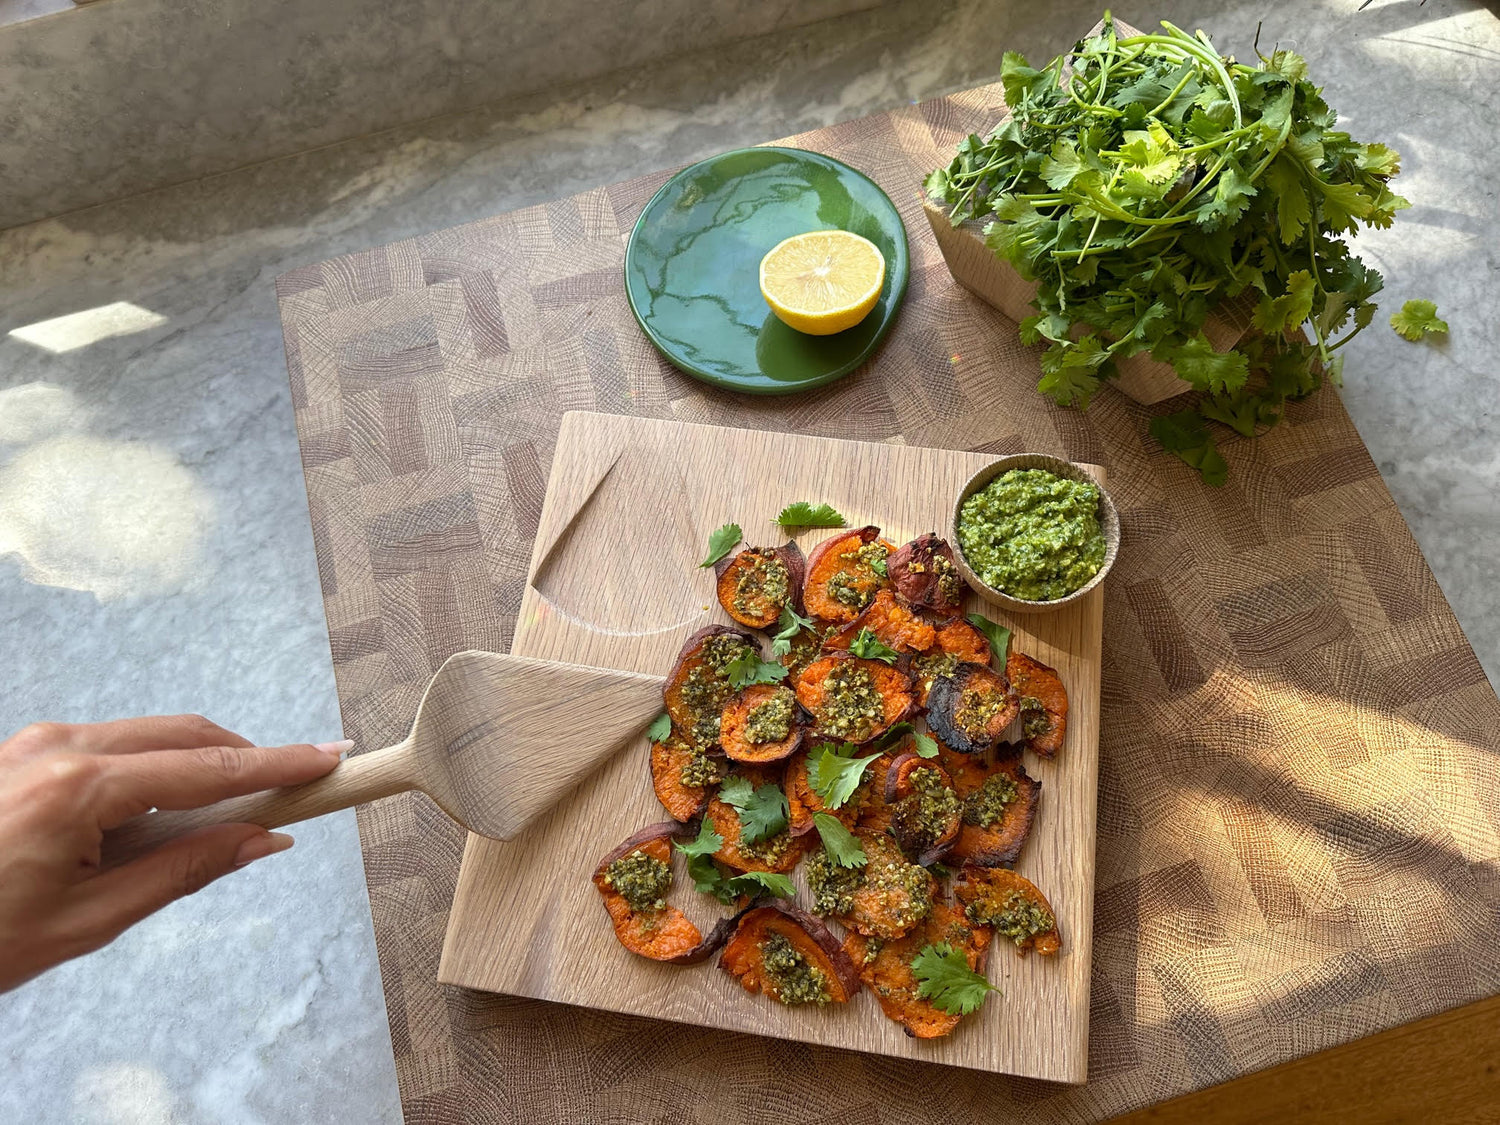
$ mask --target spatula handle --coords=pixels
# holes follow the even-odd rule
[[[420,787],[409,739],[384,749],[360,754],[343,761],[324,777],[302,785],[252,793],[195,809],[151,812],[135,818],[105,833],[102,845],[104,867],[119,865],[147,852],[164,841],[205,826],[227,823],[254,823],[272,829]]]

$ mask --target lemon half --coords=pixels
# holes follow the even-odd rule
[[[767,253],[759,265],[760,290],[776,316],[793,329],[810,335],[830,335],[854,327],[870,313],[879,298],[885,275],[885,259],[873,242],[843,229],[806,232],[784,240]]]

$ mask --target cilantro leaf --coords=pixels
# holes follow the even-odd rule
[[[738,524],[730,523],[720,527],[710,535],[708,545],[708,554],[705,560],[699,564],[700,568],[711,567],[726,555],[743,538],[742,530]]]
[[[814,748],[808,758],[808,773],[809,783],[827,809],[840,809],[852,796],[858,787],[869,764],[880,756],[879,752],[860,758],[855,758],[856,747],[848,742],[838,746],[825,743]]]
[[[740,844],[754,844],[785,831],[789,822],[789,807],[785,793],[780,786],[770,783],[754,789],[747,777],[736,775],[726,779],[720,787],[719,798],[736,810],[740,823]]]
[[[1294,159],[1284,154],[1273,161],[1264,174],[1268,188],[1274,193],[1276,199],[1278,230],[1282,244],[1289,245],[1295,244],[1313,215],[1304,178]]]
[[[828,857],[837,865],[848,868],[862,867],[867,864],[868,858],[859,840],[836,817],[824,812],[818,812],[813,814],[813,822],[819,833]]]
[[[1165,449],[1200,471],[1206,483],[1214,487],[1222,487],[1227,481],[1228,467],[1199,416],[1190,409],[1152,419],[1149,428],[1151,434]]]
[[[887,561],[883,558],[872,559],[869,565],[872,571],[882,577],[888,577]]]
[[[775,661],[766,661],[753,651],[748,650],[743,654],[730,662],[725,669],[730,687],[737,691],[754,684],[766,684],[779,682],[788,675],[788,669]]]
[[[730,900],[743,894],[758,897],[764,894],[780,897],[792,897],[795,893],[795,888],[788,875],[759,871],[750,871],[731,877],[723,884]]]
[[[779,631],[772,636],[772,655],[778,657],[787,655],[791,649],[791,642],[800,630],[813,627],[812,619],[802,616],[790,604],[783,606],[778,622]]]
[[[705,818],[701,823],[698,835],[694,840],[686,844],[679,842],[675,844],[676,849],[685,856],[693,858],[714,854],[723,846],[724,840],[715,830],[711,822]]]
[[[1249,375],[1248,359],[1243,353],[1235,350],[1221,353],[1216,351],[1204,333],[1200,329],[1192,338],[1169,353],[1169,362],[1180,377],[1197,388],[1207,391],[1221,393],[1237,390],[1245,384]]]
[[[1398,312],[1391,315],[1390,322],[1393,329],[1404,338],[1413,342],[1420,340],[1425,334],[1435,332],[1446,333],[1450,330],[1447,322],[1437,317],[1437,308],[1435,302],[1419,299],[1406,301]]]
[[[939,752],[939,746],[935,739],[925,733],[917,732],[913,737],[915,751],[921,758],[932,758],[937,756]]]
[[[785,528],[838,528],[846,525],[845,518],[827,503],[812,504],[803,500],[786,505],[773,522]]]
[[[664,742],[671,734],[671,718],[667,712],[662,712],[649,725],[646,732],[647,740],[653,743]]]
[[[978,1010],[988,994],[999,990],[989,983],[986,977],[970,968],[966,956],[947,943],[925,945],[911,963],[913,975],[918,982],[918,995],[932,1000],[934,1006],[949,1014],[966,1015]]]
[[[1002,626],[978,613],[966,614],[966,619],[984,633],[988,640],[993,653],[1002,668],[1006,664],[1012,632],[1009,628]]]
[[[724,882],[724,875],[711,856],[723,846],[723,839],[714,829],[710,821],[706,817],[702,822],[697,838],[686,844],[677,841],[674,848],[687,858],[687,872],[698,892],[719,896]]]
[[[1304,270],[1291,272],[1285,279],[1286,291],[1278,297],[1263,296],[1259,302],[1251,321],[1265,334],[1282,333],[1293,333],[1307,320],[1312,308],[1314,297],[1314,283],[1311,274]],[[1245,370],[1248,378],[1248,360]]]
[[[850,652],[857,657],[878,660],[894,665],[899,656],[897,651],[886,646],[869,628],[862,628],[851,641]]]
[[[915,728],[910,721],[902,721],[894,724],[888,728],[870,744],[871,749],[876,749],[884,751],[896,745],[908,735],[912,734]]]

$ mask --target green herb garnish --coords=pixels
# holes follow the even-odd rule
[[[850,799],[858,787],[869,763],[881,756],[879,752],[860,758],[854,758],[857,748],[848,742],[838,745],[823,743],[813,749],[808,758],[808,779],[814,791],[827,809],[839,809]]]
[[[799,614],[789,604],[782,608],[778,623],[779,631],[772,636],[772,652],[774,656],[783,656],[790,652],[792,640],[801,629],[813,627],[812,620]]]
[[[711,857],[723,846],[724,840],[714,829],[708,818],[703,819],[698,836],[688,844],[676,843],[674,848],[687,858],[687,873],[694,882],[696,891],[717,895],[725,877]]]
[[[661,712],[651,723],[647,728],[646,737],[651,743],[659,743],[664,741],[671,735],[671,718],[667,712]]]
[[[722,783],[719,793],[720,799],[735,809],[740,822],[740,845],[754,845],[787,829],[789,821],[789,806],[784,792],[780,786],[770,783],[754,789],[749,779],[743,776],[731,776]]]
[[[914,748],[919,757],[929,759],[937,756],[939,752],[938,742],[929,735],[918,732],[914,734]]]
[[[803,500],[788,505],[779,513],[774,522],[785,528],[837,528],[845,526],[846,522],[842,515],[826,503],[812,504]]]
[[[753,649],[730,661],[726,668],[726,677],[731,688],[737,691],[754,684],[766,684],[779,682],[788,675],[788,669],[776,662],[763,660]]]
[[[862,628],[853,639],[850,646],[850,652],[857,657],[882,661],[893,665],[898,658],[899,654],[879,640],[869,628]]]
[[[1429,333],[1446,333],[1450,330],[1447,322],[1437,317],[1437,309],[1434,301],[1420,300],[1407,300],[1401,309],[1390,317],[1390,324],[1397,333],[1409,341],[1416,342]]]
[[[698,566],[702,568],[711,567],[726,555],[743,537],[742,530],[738,524],[730,523],[720,527],[709,536],[708,557]]]
[[[967,620],[985,634],[995,657],[1003,668],[1008,658],[1008,650],[1012,636],[1011,630],[994,622],[978,613],[967,614]]]
[[[849,868],[862,867],[867,864],[868,858],[859,840],[836,818],[825,812],[818,812],[813,814],[813,822],[820,836],[829,859],[839,866]]]
[[[934,1006],[949,1014],[966,1015],[978,1009],[988,994],[999,990],[989,983],[984,975],[973,970],[964,954],[946,943],[924,946],[911,963],[913,974],[918,982],[918,995],[932,1000]]]
[[[788,875],[759,871],[751,871],[728,878],[723,885],[728,898],[720,896],[723,901],[729,901],[741,895],[759,896],[763,894],[769,894],[778,897],[792,897],[795,893],[795,888]]]

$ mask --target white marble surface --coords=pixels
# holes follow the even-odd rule
[[[6,639],[4,729],[38,717],[89,719],[149,711],[197,709],[260,740],[336,737],[337,717],[271,281],[288,268],[935,94],[992,77],[1007,46],[1047,57],[1098,17],[1094,5],[1028,6],[972,0],[895,0],[873,12],[284,160],[0,233],[0,331],[127,301],[162,321],[116,309],[92,330],[138,328],[58,354],[0,333],[0,497],[19,496],[53,515],[29,520],[0,504],[0,632]],[[352,818],[346,814],[301,828],[298,846],[169,910],[108,949],[0,999],[0,1122],[382,1122],[400,1117]],[[1432,296],[1454,328],[1446,344],[1413,346],[1374,326],[1350,345],[1344,398],[1492,679],[1500,678],[1500,468],[1495,411],[1497,204],[1490,172],[1500,93],[1500,19],[1481,5],[1453,0],[1379,0],[1356,16],[1357,0],[1269,8],[1248,0],[1157,4],[1158,15],[1214,29],[1222,46],[1247,55],[1258,19],[1263,37],[1300,47],[1357,135],[1389,141],[1407,157],[1401,188],[1416,204],[1390,231],[1361,235],[1360,248],[1387,273],[1386,313],[1411,296]],[[79,513],[123,512],[100,526]],[[92,490],[108,500],[90,510],[79,501]]]

